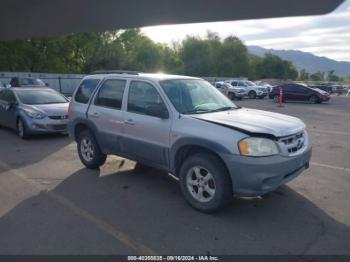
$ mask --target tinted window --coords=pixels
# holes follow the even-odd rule
[[[304,87],[299,85],[295,85],[293,88],[294,92],[299,93],[306,93],[307,92],[307,88]]]
[[[146,82],[138,81],[132,81],[130,85],[128,103],[128,111],[131,112],[143,114],[148,115],[153,115],[149,111],[150,108],[157,106],[157,107],[162,106],[166,110],[167,110],[158,92],[155,87],[150,84]]]
[[[233,86],[238,86],[238,83],[235,81],[230,84]]]
[[[78,89],[75,96],[75,101],[77,102],[86,104],[89,100],[93,92],[98,84],[100,80],[101,79],[87,79],[83,81],[82,82],[78,88]]]
[[[126,82],[125,80],[109,80],[105,81],[100,89],[95,101],[95,104],[98,105],[117,109],[121,109],[122,104],[122,100]]]
[[[293,92],[293,85],[284,85],[282,89],[283,89],[284,92]]]
[[[3,90],[5,91],[0,92],[0,100],[2,100],[6,102],[16,102],[16,98],[12,91],[8,90]]]
[[[32,105],[53,104],[68,103],[67,99],[58,93],[52,90],[28,90],[25,89],[21,90],[17,90],[16,92],[20,101],[24,104]]]

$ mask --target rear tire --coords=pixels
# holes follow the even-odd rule
[[[78,141],[77,146],[79,157],[81,161],[87,168],[92,169],[96,169],[103,165],[105,163],[107,156],[106,154],[103,154],[97,142],[94,137],[90,131],[86,130],[81,132],[78,137]]]
[[[231,202],[233,198],[232,183],[229,175],[223,163],[217,156],[206,153],[199,153],[187,158],[182,165],[180,169],[180,184],[184,197],[193,208],[205,213],[209,213],[217,211],[221,209]]]
[[[256,95],[257,96],[255,92],[254,91],[250,91],[248,94],[249,98],[252,99],[256,99]]]

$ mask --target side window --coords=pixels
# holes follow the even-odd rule
[[[136,113],[153,116],[159,116],[159,112],[155,112],[158,110],[159,111],[167,112],[166,106],[164,104],[158,92],[154,86],[146,82],[140,81],[132,81],[130,85],[129,91],[128,104],[128,111],[131,112]]]
[[[110,80],[106,80],[101,87],[99,91],[95,100],[95,105],[96,105],[113,108],[121,110],[123,96],[126,84],[126,80],[122,80],[112,79]]]
[[[77,102],[87,104],[93,92],[100,81],[100,79],[87,79],[83,81],[82,82],[78,88],[74,100]]]
[[[238,85],[237,81],[234,81],[230,84],[233,86],[238,86]]]
[[[5,91],[0,91],[0,99],[1,101],[5,101]]]
[[[296,84],[293,88],[294,92],[297,93],[305,93],[305,88],[301,86],[297,85]]]
[[[0,93],[0,100],[4,101],[9,103],[16,102],[16,98],[12,91],[8,90],[5,90]]]
[[[292,86],[287,84],[287,85],[282,86],[283,92],[293,92],[293,90]]]

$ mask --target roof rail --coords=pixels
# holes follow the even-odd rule
[[[99,71],[94,71],[93,74],[124,74],[137,75],[140,73],[136,71],[120,70],[97,70]]]

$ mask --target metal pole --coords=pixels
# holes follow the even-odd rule
[[[59,83],[59,92],[62,93],[61,81],[61,77],[59,75],[58,79]]]

